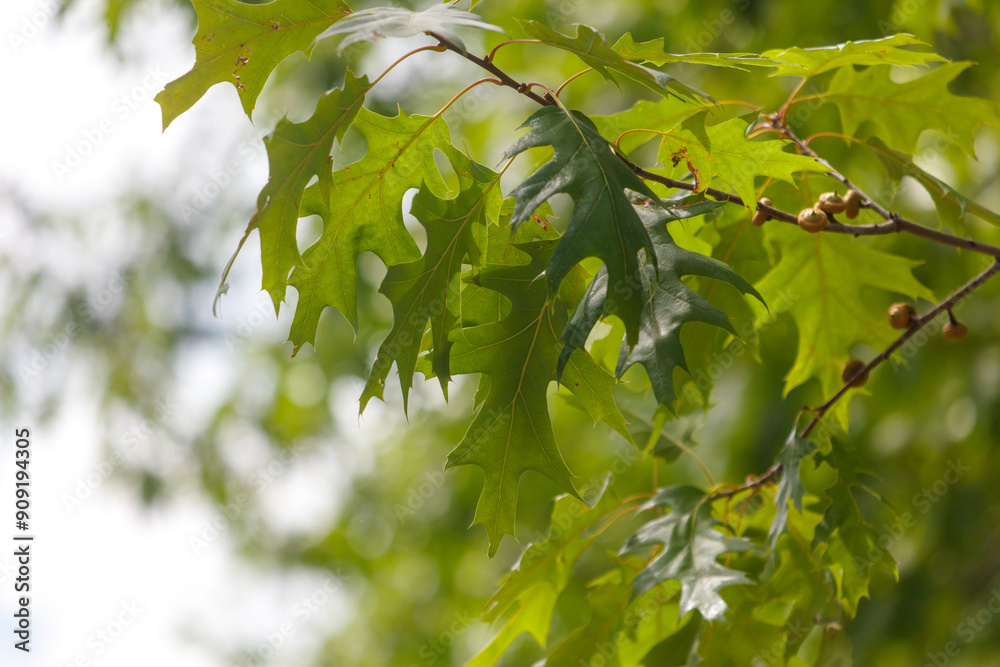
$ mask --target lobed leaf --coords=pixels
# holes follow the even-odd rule
[[[925,130],[933,129],[971,156],[975,156],[974,143],[975,130],[983,126],[1000,127],[1000,105],[990,100],[953,95],[947,85],[972,64],[967,62],[954,62],[945,64],[911,81],[896,83],[890,78],[891,66],[872,67],[860,72],[850,68],[844,68],[836,74],[821,99],[835,103],[839,110],[844,134],[855,136],[864,124],[870,124],[888,147],[911,154],[915,151],[919,137]]]
[[[861,342],[876,349],[886,348],[897,336],[885,323],[884,308],[889,304],[868,293],[873,290],[933,300],[934,294],[913,276],[912,271],[920,262],[878,251],[859,241],[845,235],[804,233],[795,226],[775,225],[767,229],[768,239],[779,242],[781,259],[755,286],[769,301],[782,295],[798,329],[798,348],[794,365],[785,377],[784,394],[812,378],[819,378],[824,396],[829,396],[842,386],[841,367],[850,358],[850,347]],[[848,400],[837,403],[835,414],[846,424]],[[762,326],[770,317],[758,308],[757,323]]]
[[[464,45],[454,29],[459,26],[475,28],[503,33],[502,29],[489,23],[476,14],[458,9],[452,4],[438,4],[419,12],[400,7],[378,7],[355,12],[350,17],[327,29],[317,37],[317,41],[331,36],[343,34],[349,35],[339,45],[340,52],[351,44],[361,41],[373,41],[390,37],[406,37],[422,33],[434,33],[449,40],[464,49]]]
[[[724,566],[716,560],[720,555],[747,551],[753,547],[748,539],[728,537],[716,528],[721,523],[712,516],[711,503],[707,502],[703,490],[688,486],[673,486],[662,489],[645,508],[670,508],[670,513],[647,523],[628,540],[622,551],[627,554],[660,544],[664,548],[635,579],[634,586],[636,594],[642,594],[664,581],[675,579],[680,582],[682,589],[679,612],[681,616],[696,609],[708,620],[722,618],[727,606],[718,591],[727,586],[753,583],[744,573]]]
[[[550,478],[569,494],[578,497],[571,481],[571,475],[557,447],[549,416],[546,395],[549,383],[555,379],[558,350],[557,333],[565,323],[565,308],[551,308],[545,282],[537,279],[556,247],[555,240],[518,244],[517,249],[530,254],[532,261],[526,265],[487,265],[472,281],[509,299],[510,312],[498,322],[459,329],[452,334],[455,342],[451,358],[452,372],[456,374],[482,373],[488,380],[477,396],[478,410],[463,440],[448,456],[448,467],[475,464],[485,471],[484,487],[476,511],[474,524],[484,524],[490,541],[489,554],[494,555],[504,533],[514,534],[518,480],[524,471],[533,470]],[[595,395],[617,421],[623,421],[610,393],[615,379],[608,373],[601,371],[585,351],[580,351],[580,365],[593,367],[590,386],[567,386],[586,405]]]
[[[300,2],[296,0],[277,0],[264,4],[249,4],[235,0],[192,0],[198,17],[198,29],[193,41],[196,51],[196,60],[191,70],[165,87],[155,98],[162,108],[164,128],[201,98],[210,87],[226,81],[236,88],[246,115],[251,118],[258,97],[271,73],[286,58],[299,50],[310,56],[317,35],[351,12],[337,0],[315,0],[311,2]]]
[[[686,167],[695,177],[699,191],[704,191],[716,177],[742,199],[747,209],[754,210],[757,197],[755,178],[764,176],[794,184],[793,174],[800,172],[824,172],[828,169],[812,158],[785,151],[790,142],[776,139],[750,140],[745,137],[750,123],[740,118],[734,118],[717,125],[706,126],[704,113],[687,119],[680,125],[663,132],[658,158],[664,164]]]
[[[839,68],[852,69],[847,66],[863,66],[886,65],[913,66],[948,60],[935,53],[915,51],[904,47],[928,45],[915,36],[901,33],[879,39],[851,41],[832,46],[809,48],[792,47],[787,49],[775,49],[764,52],[761,57],[780,63],[772,76],[798,76],[806,78]]]
[[[478,266],[487,249],[487,225],[498,222],[501,200],[498,175],[471,162],[460,174],[460,192],[455,198],[446,200],[437,197],[424,185],[412,201],[411,212],[427,230],[427,246],[423,256],[413,262],[390,266],[379,290],[388,297],[393,306],[393,327],[380,346],[361,398],[361,412],[372,397],[382,398],[384,382],[393,363],[397,364],[405,411],[424,332],[430,319],[432,337],[432,368],[446,396],[450,376],[449,359],[452,342],[447,338],[456,324],[456,313],[460,312],[458,277],[465,262]]]
[[[608,81],[619,85],[614,75],[618,74],[660,94],[671,95],[691,101],[711,100],[709,96],[662,72],[638,64],[624,57],[609,46],[605,37],[601,32],[589,26],[581,24],[576,24],[576,34],[571,36],[557,32],[536,21],[530,20],[517,20],[527,38],[535,39],[547,45],[567,51],[574,54]]]
[[[396,117],[386,117],[362,108],[353,123],[367,141],[368,150],[364,158],[333,173],[331,179],[322,179],[305,190],[301,215],[318,214],[324,219],[322,236],[302,254],[302,263],[293,269],[289,283],[297,289],[299,296],[289,336],[297,350],[305,343],[313,343],[320,315],[326,307],[337,308],[357,329],[357,259],[362,252],[372,252],[389,266],[419,260],[419,250],[403,223],[402,200],[407,189],[424,186],[438,197],[447,197],[448,189],[435,162],[434,152],[439,149],[458,172],[470,169],[469,160],[451,145],[449,129],[441,117],[408,116],[401,111]]]
[[[616,372],[619,377],[632,365],[639,362],[645,367],[658,401],[672,410],[675,398],[673,372],[675,368],[688,369],[680,342],[680,327],[690,322],[704,322],[724,329],[735,335],[735,331],[724,314],[682,282],[684,275],[697,275],[724,281],[746,294],[762,299],[755,289],[729,267],[718,260],[683,249],[675,245],[666,228],[669,221],[701,214],[721,206],[722,202],[698,202],[696,196],[679,201],[676,207],[664,210],[645,206],[635,206],[653,241],[657,267],[647,264],[643,267],[643,278],[637,299],[641,299],[640,330],[637,344],[630,350],[627,342],[623,343]],[[607,273],[602,269],[596,276],[562,334],[564,346],[560,354],[560,364],[585,343],[592,329],[605,311],[608,291]]]
[[[550,294],[555,294],[563,280],[573,267],[587,257],[598,257],[605,263],[613,291],[605,304],[606,312],[618,314],[625,321],[629,343],[634,343],[638,337],[640,304],[635,297],[635,287],[640,284],[639,251],[652,254],[652,245],[647,232],[626,195],[626,188],[656,198],[650,188],[618,158],[590,120],[582,113],[553,106],[539,109],[524,123],[532,130],[507,149],[503,159],[515,156],[528,149],[541,146],[553,146],[554,157],[526,179],[509,194],[517,200],[511,223],[516,230],[538,206],[557,193],[566,193],[575,200],[572,216],[546,270]]]

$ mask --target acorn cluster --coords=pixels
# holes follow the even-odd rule
[[[814,206],[801,211],[798,216],[798,224],[802,229],[811,233],[817,233],[825,229],[834,214],[843,213],[848,219],[855,219],[858,215],[861,204],[861,195],[853,189],[848,191],[846,195],[842,196],[835,192],[830,192],[822,194]]]

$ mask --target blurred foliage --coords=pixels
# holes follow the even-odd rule
[[[487,562],[483,530],[468,529],[480,484],[477,471],[441,471],[449,449],[462,438],[475,387],[467,381],[452,388],[450,405],[438,399],[436,381],[417,387],[404,424],[397,390],[386,391],[387,406],[366,412],[367,442],[358,442],[352,408],[380,341],[392,324],[391,308],[375,294],[385,270],[376,262],[361,266],[358,283],[363,325],[356,336],[345,320],[331,311],[321,319],[317,347],[296,356],[259,322],[274,312],[248,309],[213,321],[210,300],[226,255],[251,213],[246,203],[221,198],[204,212],[197,227],[178,217],[169,184],[161,192],[139,193],[110,212],[55,216],[5,192],[5,211],[19,220],[18,251],[3,243],[0,375],[4,411],[58,415],[68,386],[83,386],[99,407],[108,450],[126,452],[118,474],[145,504],[167,503],[193,487],[223,507],[245,492],[254,500],[236,520],[234,534],[245,557],[285,568],[307,566],[343,577],[354,620],[329,638],[314,659],[315,665],[461,665],[489,641],[480,610],[521,550],[510,540]],[[873,485],[909,524],[890,519],[877,527],[879,542],[898,562],[899,580],[880,574],[847,629],[860,665],[918,665],[941,655],[950,640],[962,648],[949,665],[982,665],[1000,662],[999,618],[981,613],[1000,586],[1000,459],[994,457],[1000,434],[1000,287],[994,280],[956,310],[971,331],[960,343],[945,341],[932,327],[909,343],[852,400],[849,431],[837,437],[850,442],[879,478]],[[654,1],[484,0],[475,9],[488,21],[509,28],[512,15],[564,30],[575,21],[597,26],[613,40],[628,30],[638,41],[666,37],[666,51],[760,52],[793,46],[812,47],[909,31],[952,60],[976,60],[950,87],[957,94],[1000,99],[1000,3],[939,1],[855,2]],[[737,347],[705,325],[692,324],[681,333],[695,379],[677,387],[699,424],[697,452],[716,480],[736,480],[768,469],[801,407],[825,400],[816,380],[781,394],[795,359],[797,328],[781,306],[759,325],[759,342]],[[593,428],[568,393],[549,392],[552,421],[581,490],[598,486],[609,468],[625,487],[703,484],[702,472],[689,456],[669,464],[643,456],[603,424]],[[325,455],[335,462],[336,509],[324,524],[291,531],[263,507],[253,472],[292,451],[292,468],[308,468]],[[479,86],[444,115],[473,158],[492,165],[532,106],[509,91]],[[677,242],[725,261],[753,283],[763,275],[772,260],[775,230],[751,228],[745,212],[731,206],[714,218],[679,228]],[[374,111],[392,114],[399,99],[408,113],[433,113],[478,72],[453,54],[427,53],[414,60],[420,67],[392,75],[368,102]],[[926,133],[916,148],[923,164],[960,192],[996,210],[1000,136],[989,128],[976,134],[977,161]],[[935,220],[935,204],[907,177],[898,192],[881,162],[864,147],[822,137],[812,147],[888,206],[918,221]],[[550,647],[586,623],[588,581],[612,567],[633,573],[612,553],[637,525],[630,516],[602,535],[579,561],[555,604]],[[901,235],[865,240],[866,246],[925,262],[913,272],[934,294],[945,295],[982,268],[982,258]],[[675,65],[667,70],[718,99],[747,100],[771,110],[789,94],[790,79],[736,71]],[[582,69],[572,56],[528,44],[503,47],[496,58],[503,68],[522,79],[559,83]],[[315,99],[344,78],[344,60],[322,43],[307,66],[280,69],[264,98],[292,84]],[[616,113],[648,93],[624,83],[624,94],[590,73],[575,81],[563,94],[568,103],[593,115]],[[557,487],[538,476],[520,486],[518,542],[543,540]],[[403,51],[395,43],[353,45],[344,54],[355,70],[375,75]],[[802,104],[788,115],[802,136],[840,129],[835,107]],[[694,280],[691,285],[732,317],[737,330],[756,317],[740,297]],[[204,401],[197,366],[223,371],[227,378],[195,420],[162,406]],[[622,398],[639,415],[654,413],[648,379],[630,371]],[[110,0],[106,6],[112,44],[141,0]],[[500,664],[523,665],[542,657],[537,644],[523,634]],[[124,436],[142,418],[164,426],[133,450]],[[87,254],[85,274],[68,281],[55,268],[59,262]],[[971,219],[970,232],[987,243],[1000,241],[998,230]],[[500,35],[475,35],[466,42],[478,54],[502,40]],[[593,356],[612,368],[619,350],[598,340]],[[753,603],[740,597],[774,592],[728,589],[730,607]],[[731,628],[734,656],[745,639],[760,627]],[[97,230],[107,222],[129,242],[111,244]],[[699,370],[716,381],[707,405],[699,383]],[[767,530],[766,511],[754,522],[752,511],[743,530]],[[788,206],[802,196],[779,186],[774,189]],[[161,11],[190,11],[186,3],[165,3]],[[715,656],[716,664],[744,664],[735,657]],[[252,287],[235,281],[230,293]]]

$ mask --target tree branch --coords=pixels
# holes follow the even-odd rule
[[[438,40],[441,46],[458,54],[493,74],[500,80],[502,84],[515,90],[543,106],[555,105],[555,100],[550,101],[531,91],[526,84],[518,82],[488,60],[473,55],[449,40],[433,32],[429,32],[428,35]]]
[[[928,312],[912,321],[909,328],[888,347],[857,372],[855,377],[868,374],[872,370],[887,359],[910,338],[932,321],[941,313],[951,309],[959,301],[982,285],[1000,271],[1000,260],[996,260],[984,271],[961,287]],[[806,438],[830,409],[850,388],[850,383],[854,378],[850,378],[835,394],[814,411],[814,416],[801,433],[801,437]]]

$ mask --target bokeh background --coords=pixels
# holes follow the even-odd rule
[[[217,317],[212,312],[214,290],[268,176],[263,138],[281,116],[305,120],[322,92],[341,83],[346,64],[372,76],[427,37],[353,46],[338,56],[334,39],[320,45],[309,62],[300,52],[279,67],[258,103],[253,124],[243,116],[233,87],[218,85],[164,133],[154,95],[193,64],[194,12],[186,0],[15,0],[0,15],[0,68],[4,91],[0,122],[0,433],[32,428],[35,550],[33,653],[27,657],[2,643],[4,665],[462,665],[490,637],[478,611],[523,548],[508,538],[490,561],[482,528],[468,529],[480,484],[476,470],[442,471],[445,458],[470,420],[471,384],[454,387],[446,404],[434,382],[417,388],[405,420],[397,388],[358,417],[357,399],[378,343],[392,322],[387,300],[375,293],[385,269],[375,258],[361,258],[362,330],[330,311],[322,321],[317,347],[291,358],[288,308],[276,319],[261,284],[255,235],[238,259]],[[993,283],[958,311],[972,333],[958,345],[932,335],[902,363],[883,367],[852,406],[850,438],[878,473],[877,489],[899,510],[915,513],[917,525],[885,535],[900,566],[900,581],[878,580],[850,630],[861,665],[921,665],[956,637],[963,648],[951,665],[1000,664],[1000,615],[983,611],[1000,590],[1000,285]],[[951,59],[977,61],[953,86],[956,94],[1000,98],[1000,3],[944,0],[765,2],[746,0],[483,0],[476,11],[515,34],[511,17],[535,18],[560,29],[578,21],[599,27],[613,40],[628,30],[639,40],[665,36],[667,51],[748,51],[824,45],[909,31]],[[782,379],[793,361],[796,333],[790,317],[777,315],[752,353],[726,358],[722,336],[701,347],[695,369],[723,368],[709,404],[668,428],[691,430],[715,478],[736,481],[768,467],[801,406],[822,401],[816,384],[782,395]],[[697,466],[685,458],[668,465],[636,460],[628,445],[603,426],[593,427],[553,388],[551,408],[570,469],[586,481],[620,460],[628,475],[670,483],[701,480]],[[426,53],[394,71],[368,100],[380,112],[432,113],[480,72],[451,54]],[[447,112],[456,143],[492,166],[532,107],[512,92],[481,86]],[[1000,134],[985,128],[977,136],[977,162],[925,134],[918,164],[994,210],[1000,210]],[[913,181],[893,189],[878,161],[840,142],[825,139],[814,147],[893,208],[919,220],[934,220],[934,205]],[[671,72],[720,99],[743,99],[773,110],[795,83],[765,74],[678,67]],[[916,275],[942,297],[982,267],[977,259],[910,238],[872,239],[872,245],[926,261]],[[751,281],[765,273],[768,256],[763,237],[739,237],[745,221],[733,210],[699,232]],[[503,68],[555,85],[581,68],[570,56],[530,46],[503,49]],[[621,111],[646,93],[583,76],[565,93],[569,103],[593,115]],[[519,527],[522,542],[545,532],[553,488],[537,478],[522,486]],[[835,112],[822,107],[793,120],[804,134],[840,128]],[[10,618],[13,559],[6,548],[0,554],[0,617]],[[624,397],[639,415],[652,412],[641,374],[630,374]],[[13,437],[0,439],[0,485],[12,484]],[[524,665],[538,657],[537,648],[525,636],[505,664]],[[568,624],[583,585],[570,585],[558,608]],[[502,40],[500,35],[469,33],[467,44],[477,52]],[[997,244],[997,230],[972,219],[970,233]],[[940,484],[952,464],[968,466],[956,484]],[[724,302],[738,323],[752,317],[746,306]],[[348,138],[343,154],[363,154],[363,145]]]

